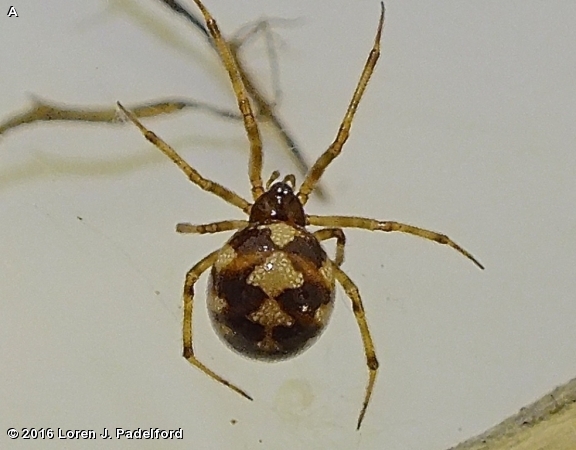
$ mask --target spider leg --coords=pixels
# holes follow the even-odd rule
[[[302,153],[300,146],[295,140],[291,134],[287,131],[289,127],[280,118],[275,110],[275,100],[271,102],[265,98],[254,77],[246,67],[241,56],[240,51],[244,41],[241,37],[242,29],[230,39],[228,39],[228,43],[241,75],[244,86],[256,108],[259,121],[269,121],[283,143],[292,156],[300,172],[304,175],[308,172],[309,166]],[[180,15],[208,37],[210,36],[204,25],[199,22],[195,15],[191,13],[176,0],[160,0],[175,13]],[[322,186],[318,185],[314,192],[321,198],[325,198],[327,194],[323,191]],[[278,72],[274,61],[276,56],[272,55],[271,64],[272,73]],[[216,48],[212,39],[208,39],[212,48]],[[272,83],[278,85],[276,80]],[[240,36],[240,42],[237,40]]]
[[[333,262],[333,268],[335,277],[341,285],[351,301],[353,310],[360,332],[363,343],[369,375],[364,399],[357,423],[357,430],[360,428],[370,400],[375,382],[379,365],[375,352],[374,346],[366,319],[363,304],[357,287],[344,271],[339,268],[335,262]]]
[[[194,286],[200,275],[212,266],[217,258],[219,250],[216,250],[204,258],[189,270],[186,276],[183,297],[184,304],[183,327],[183,356],[193,365],[199,369],[211,378],[226,386],[248,399],[253,400],[246,392],[229,382],[214,372],[197,359],[194,354],[192,329],[193,321],[193,306]]]
[[[193,168],[171,147],[164,141],[154,133],[146,128],[137,118],[133,113],[129,111],[117,101],[118,106],[128,119],[137,126],[146,139],[154,145],[173,161],[188,177],[190,181],[204,190],[214,194],[231,204],[243,210],[244,212],[249,213],[251,204],[234,192],[217,183],[203,177]]]
[[[204,17],[207,27],[222,61],[229,75],[235,95],[237,99],[239,108],[243,118],[246,131],[249,139],[251,152],[249,166],[249,176],[252,188],[252,194],[254,201],[264,193],[261,171],[262,173],[262,143],[257,123],[254,116],[246,88],[243,83],[243,76],[239,69],[235,58],[227,42],[222,36],[215,19],[211,15],[200,0],[194,0],[194,1]]]
[[[379,221],[372,219],[359,217],[345,216],[322,216],[308,215],[307,220],[309,225],[338,227],[347,228],[358,228],[372,231],[395,232],[395,231],[414,235],[451,247],[469,259],[481,269],[485,269],[483,265],[467,251],[456,243],[446,235],[425,229],[394,221]]]
[[[326,228],[313,232],[314,236],[320,241],[327,240],[327,239],[336,238],[336,253],[334,263],[339,267],[341,266],[344,260],[344,252],[346,240],[345,235],[342,229],[338,228]]]
[[[207,224],[195,225],[188,223],[178,223],[175,230],[179,233],[188,234],[201,234],[216,233],[240,229],[247,226],[248,222],[244,220],[229,220],[217,222]]]
[[[350,102],[335,139],[329,147],[317,160],[309,171],[301,185],[298,193],[298,197],[303,206],[308,200],[309,196],[329,164],[340,154],[343,147],[349,136],[349,133],[355,113],[375,67],[380,54],[380,43],[384,21],[384,4],[381,2],[381,14],[373,47],[370,52],[352,98]]]

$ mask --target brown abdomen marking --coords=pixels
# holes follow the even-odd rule
[[[331,314],[334,297],[334,283],[325,252],[315,237],[303,228],[279,222],[269,224],[251,226],[236,233],[223,248],[217,262],[212,269],[208,299],[209,313],[216,332],[230,347],[245,356],[271,361],[294,356],[312,344],[323,330]]]

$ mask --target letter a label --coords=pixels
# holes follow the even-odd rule
[[[14,6],[10,6],[7,15],[9,17],[18,17],[18,14],[15,7]]]

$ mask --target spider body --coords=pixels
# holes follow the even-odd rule
[[[255,222],[234,234],[219,252],[216,261],[212,267],[208,299],[208,307],[215,330],[226,343],[240,354],[254,358],[273,361],[294,356],[310,346],[322,332],[332,312],[334,300],[334,278],[328,257],[316,237],[301,226],[287,221],[270,219],[263,222]],[[275,185],[260,198],[264,198],[277,187],[297,199],[289,187]]]
[[[230,220],[198,225],[179,223],[176,228],[179,233],[200,234],[236,231],[223,247],[210,253],[198,262],[186,274],[183,296],[183,356],[193,365],[215,380],[251,400],[247,393],[210,369],[196,357],[193,342],[193,310],[195,285],[201,275],[210,270],[208,297],[209,313],[216,332],[231,348],[248,357],[272,361],[294,356],[312,344],[324,329],[333,309],[335,283],[340,284],[350,300],[362,341],[368,370],[368,380],[357,424],[360,428],[372,394],[379,365],[359,290],[351,279],[341,268],[344,259],[345,237],[343,228],[357,228],[374,231],[407,233],[451,247],[483,269],[482,265],[469,253],[446,235],[399,222],[339,215],[321,216],[305,214],[304,206],[327,167],[340,154],[349,134],[355,113],[380,54],[380,42],[384,20],[383,3],[374,44],[334,141],[312,166],[296,193],[294,175],[287,175],[283,181],[270,186],[279,174],[274,171],[264,189],[262,178],[262,143],[257,122],[241,75],[228,44],[221,34],[216,22],[200,0],[194,0],[204,17],[210,34],[229,75],[238,103],[250,145],[249,174],[253,203],[225,187],[202,176],[169,145],[142,124],[134,114],[117,103],[124,115],[137,126],[145,137],[175,163],[192,183],[235,206],[248,215],[248,220]],[[319,242],[336,238],[336,250],[334,259],[327,255]],[[313,233],[307,230],[308,226],[323,227]]]
[[[294,193],[291,185],[284,181],[273,185],[255,201],[252,207],[248,226],[234,234],[220,250],[212,268],[208,293],[208,307],[213,326],[220,338],[238,353],[252,358],[272,361],[292,357],[309,347],[319,336],[325,327],[332,312],[334,300],[334,277],[326,254],[317,238],[305,229],[305,217],[302,205]]]

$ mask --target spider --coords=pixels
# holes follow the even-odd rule
[[[346,238],[342,228],[357,228],[375,231],[408,233],[451,247],[474,262],[480,269],[484,268],[472,255],[445,235],[403,223],[348,216],[322,216],[305,214],[304,207],[327,167],[340,153],[347,139],[355,113],[380,55],[380,43],[384,21],[384,6],[382,2],[375,40],[335,139],[329,147],[315,162],[296,191],[295,175],[288,174],[279,182],[280,172],[274,171],[264,186],[262,178],[262,145],[259,130],[247,92],[229,46],[222,36],[217,23],[200,0],[193,0],[201,12],[231,81],[250,144],[249,176],[253,203],[249,202],[233,191],[204,177],[178,155],[176,151],[139,121],[135,114],[117,103],[123,114],[140,130],[144,137],[173,161],[187,176],[192,183],[237,207],[248,215],[248,220],[229,220],[199,225],[180,223],[175,227],[178,233],[195,234],[215,233],[237,230],[223,247],[210,253],[193,266],[186,274],[183,296],[183,356],[193,365],[212,378],[248,399],[253,400],[246,392],[214,372],[198,359],[194,352],[192,323],[195,284],[203,273],[210,270],[207,305],[212,324],[219,337],[231,348],[244,356],[266,361],[277,361],[295,356],[310,346],[325,329],[333,309],[336,280],[350,299],[363,344],[369,374],[356,428],[361,427],[373,390],[379,365],[358,288],[342,268]],[[336,239],[335,259],[330,258],[322,248],[321,241]],[[324,227],[313,232],[307,230],[307,226]]]

